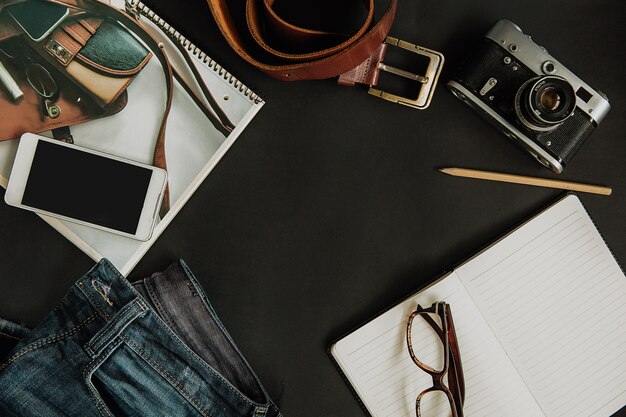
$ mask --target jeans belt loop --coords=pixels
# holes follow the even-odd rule
[[[144,315],[148,309],[140,299],[136,298],[117,312],[105,326],[96,333],[88,343],[84,346],[84,350],[92,357],[96,357],[132,323],[136,319]]]
[[[266,406],[262,406],[264,407],[257,407],[255,410],[253,417],[265,417],[268,411],[268,407]]]

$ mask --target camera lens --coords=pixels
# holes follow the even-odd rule
[[[540,106],[549,111],[556,111],[560,105],[562,100],[561,101],[561,96],[558,90],[554,88],[546,88],[539,96],[539,102]]]
[[[544,131],[553,129],[569,117],[575,108],[576,102],[576,96],[573,88],[565,79],[555,76],[545,76],[531,79],[524,84],[518,91],[515,101],[515,110],[520,121],[527,127],[534,130]]]

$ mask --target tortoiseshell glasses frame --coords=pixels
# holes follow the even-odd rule
[[[438,391],[445,395],[450,405],[451,417],[464,417],[463,406],[465,398],[465,385],[459,349],[450,307],[446,302],[435,302],[430,308],[424,308],[418,305],[415,311],[411,313],[407,321],[406,338],[409,354],[416,365],[432,377],[433,383],[432,387],[421,392],[416,399],[416,417],[427,417],[422,415],[421,404],[425,395]],[[440,371],[417,359],[420,352],[415,352],[411,335],[414,319],[419,316],[432,328],[439,338],[443,347],[443,365]],[[432,316],[437,316],[441,324],[437,323]],[[447,384],[443,382],[447,374]]]

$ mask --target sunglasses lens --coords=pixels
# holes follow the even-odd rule
[[[27,69],[26,72],[28,80],[33,89],[40,95],[45,98],[52,98],[56,93],[58,88],[56,83],[48,71],[42,66],[38,64],[30,64]]]
[[[4,57],[13,60],[17,59],[17,54],[13,46],[8,43],[10,42],[4,42],[0,48],[0,57]]]

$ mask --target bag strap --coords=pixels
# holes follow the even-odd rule
[[[275,0],[245,0],[245,11],[240,11],[239,16],[230,12],[239,5],[230,5],[227,0],[207,0],[208,4],[220,30],[233,50],[246,61],[274,78],[290,81],[332,78],[365,65],[364,71],[376,72],[369,77],[361,78],[355,82],[375,84],[378,71],[377,66],[385,52],[381,48],[393,23],[397,7],[397,0],[362,0],[368,14],[360,27],[352,36],[344,36],[334,33],[310,29],[293,24],[280,16],[274,8]],[[375,9],[376,5],[387,6],[379,20],[375,21]],[[319,49],[319,45],[332,45],[332,46]]]
[[[154,165],[160,168],[167,170],[167,166],[165,148],[165,136],[168,118],[172,103],[173,91],[173,73],[171,65],[167,56],[163,51],[163,46],[156,41],[137,21],[123,11],[95,0],[89,6],[88,10],[98,15],[114,18],[123,24],[137,36],[142,40],[158,59],[164,71],[167,94],[164,112],[160,127],[157,136],[154,154]],[[164,214],[170,209],[169,184],[165,188],[161,212]]]
[[[210,110],[203,101],[186,82],[172,67],[162,44],[157,41],[143,26],[137,16],[131,16],[123,10],[114,7],[97,0],[64,0],[89,12],[100,16],[113,18],[123,24],[144,42],[158,59],[164,72],[166,88],[166,100],[165,107],[155,146],[153,164],[158,167],[167,170],[165,146],[165,137],[168,118],[172,103],[174,76],[191,96],[194,101],[214,125],[219,130],[226,136],[234,129],[234,125],[220,107],[214,97],[213,97],[187,52],[179,43],[172,42],[181,53],[192,72],[207,102],[212,106]],[[169,183],[164,192],[161,214],[163,215],[169,211],[170,207],[169,188]]]

